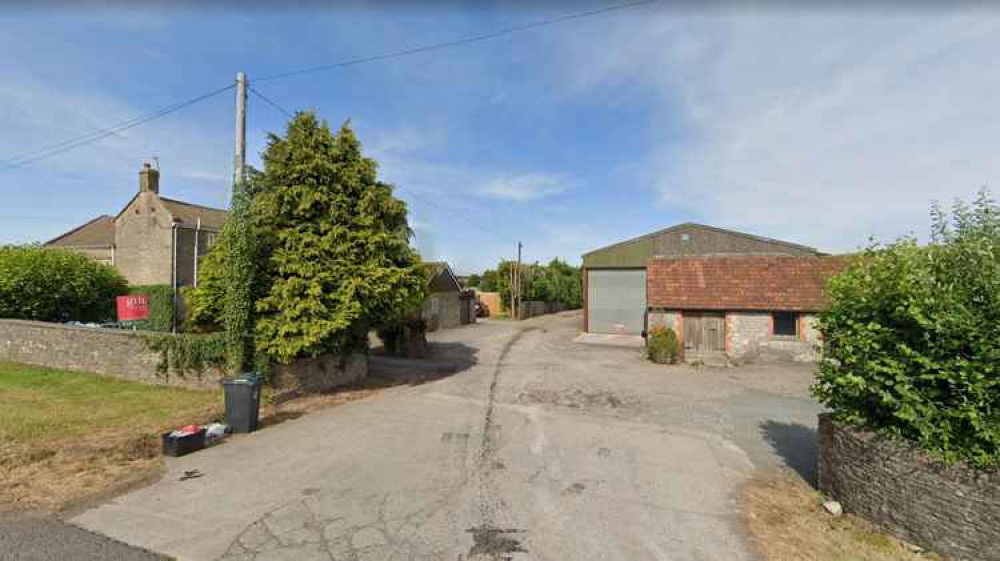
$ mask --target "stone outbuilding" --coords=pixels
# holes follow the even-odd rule
[[[427,331],[451,328],[476,321],[474,313],[470,317],[468,312],[470,299],[469,295],[463,288],[447,262],[424,262],[424,268],[429,290],[429,294],[422,309],[421,316],[427,323]]]
[[[729,359],[739,361],[774,358],[808,361],[815,360],[817,344],[822,336],[815,328],[816,314],[827,307],[826,286],[830,277],[847,267],[848,258],[827,256],[808,257],[765,255],[741,255],[674,258],[654,258],[647,263],[648,327],[665,326],[674,329],[683,345],[686,360],[708,359],[724,355]]]
[[[98,261],[115,266],[132,285],[169,285],[177,287],[196,285],[198,281],[198,261],[215,242],[228,216],[228,211],[189,203],[161,196],[159,182],[160,172],[146,163],[139,173],[139,190],[116,216],[102,215],[46,243],[45,246],[68,249],[81,252]]]

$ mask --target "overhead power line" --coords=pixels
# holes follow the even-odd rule
[[[169,106],[164,107],[147,114],[125,121],[116,125],[63,141],[52,145],[27,152],[6,161],[0,165],[0,172],[20,167],[42,159],[57,155],[68,151],[103,139],[121,132],[163,117],[234,88],[234,83],[226,86]]]
[[[429,199],[422,197],[412,190],[396,185],[395,189],[406,192],[415,199],[423,203],[448,213],[482,230],[487,233],[497,237],[502,241],[507,242],[512,241],[503,235],[491,229],[486,227],[478,221],[471,219],[461,212],[437,203]]]
[[[475,35],[455,40],[437,43],[386,53],[355,58],[339,62],[314,66],[255,78],[256,83],[346,67],[453,47],[487,40],[536,28],[549,26],[572,20],[585,18],[654,3],[659,0],[638,0],[597,9],[569,14],[553,18],[510,27],[487,33]]]
[[[255,89],[253,86],[248,86],[249,91],[271,106],[280,112],[284,114],[290,118],[294,118],[294,114],[290,111],[287,110]]]

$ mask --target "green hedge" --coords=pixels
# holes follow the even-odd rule
[[[820,401],[832,409],[838,421],[893,437],[908,440],[946,461],[964,460],[974,467],[1000,467],[1000,211],[984,192],[972,210],[958,204],[950,217],[934,208],[933,243],[925,247],[908,238],[887,246],[874,246],[857,257],[850,268],[830,282],[831,308],[820,315],[819,328],[824,335],[819,380],[813,391]]]
[[[173,291],[170,285],[137,285],[128,287],[128,294],[144,294],[149,295],[150,319],[131,322],[137,329],[158,332],[171,332],[173,327],[174,313]]]
[[[126,281],[113,267],[101,264],[80,253],[34,245],[0,246],[0,317],[57,322],[73,321],[92,322],[109,321],[115,319],[115,297],[126,292]]]

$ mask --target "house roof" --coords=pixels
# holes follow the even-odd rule
[[[830,277],[842,271],[849,263],[849,256],[806,257],[792,256],[755,256],[720,256],[673,258],[653,258],[647,264],[647,298],[649,307],[686,310],[818,311],[827,308],[826,285]]]
[[[200,219],[202,228],[221,230],[229,215],[228,211],[185,202],[159,196],[160,200],[176,221],[190,227],[195,227]]]
[[[586,252],[582,255],[585,256],[656,237],[675,231],[687,228],[696,228],[739,237],[770,244],[776,244],[800,251],[819,254],[818,250],[812,247],[785,241],[707,225],[691,222],[686,222],[659,230]]]
[[[428,285],[433,292],[462,291],[461,286],[447,262],[424,262],[423,265]]]
[[[114,218],[108,215],[101,215],[45,243],[44,245],[71,247],[109,247],[115,244],[115,231]]]

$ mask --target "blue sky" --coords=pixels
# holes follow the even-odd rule
[[[417,246],[428,259],[448,259],[460,273],[480,270],[512,255],[515,239],[524,241],[527,261],[561,257],[576,263],[585,251],[689,219],[840,251],[855,249],[873,235],[881,239],[926,231],[929,202],[971,197],[981,185],[995,185],[1000,169],[996,146],[1000,131],[995,53],[1000,52],[1000,13],[982,8],[955,10],[791,10],[782,4],[756,10],[736,4],[704,12],[653,4],[453,48],[256,84],[254,77],[444,41],[608,4],[576,2],[527,9],[526,4],[439,4],[433,9],[394,3],[363,8],[344,3],[291,10],[259,9],[238,14],[233,5],[210,11],[161,7],[0,11],[0,161],[128,119],[232,82],[237,70],[246,70],[254,87],[289,110],[312,109],[335,126],[349,117],[369,154],[379,160],[383,178],[404,188],[398,194],[409,202]],[[100,213],[116,214],[137,188],[137,172],[144,158],[159,157],[162,194],[205,205],[227,205],[233,146],[233,97],[228,93],[96,143],[17,169],[0,171],[0,243],[46,240]],[[249,161],[256,164],[267,132],[283,130],[284,116],[252,96],[249,108]]]

